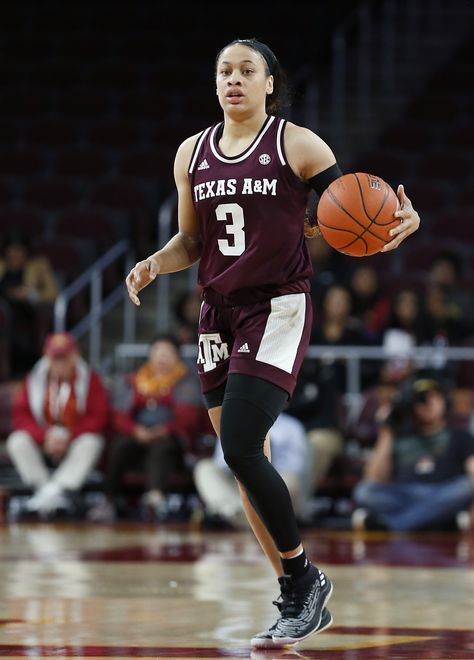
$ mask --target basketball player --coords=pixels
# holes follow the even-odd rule
[[[176,154],[174,171],[178,194],[179,231],[163,248],[134,267],[126,279],[130,299],[139,306],[138,292],[161,274],[183,270],[199,260],[198,281],[203,290],[199,329],[198,371],[212,422],[222,444],[225,459],[238,481],[246,515],[257,538],[279,577],[280,595],[276,603],[281,614],[274,625],[250,641],[255,648],[291,645],[329,626],[333,620],[325,606],[333,590],[329,578],[306,558],[286,484],[268,460],[268,431],[291,396],[309,340],[312,318],[308,279],[312,271],[305,240],[305,215],[312,187],[320,196],[327,186],[342,173],[329,146],[311,131],[283,120],[276,114],[285,92],[283,71],[270,48],[256,39],[235,40],[221,50],[216,59],[215,79],[218,99],[224,114],[222,121],[183,141]],[[419,218],[400,185],[398,193],[403,210],[396,212],[401,221],[384,250],[391,250],[419,227]]]

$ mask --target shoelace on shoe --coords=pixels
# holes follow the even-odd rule
[[[293,618],[297,617],[308,602],[310,596],[312,585],[309,586],[305,589],[298,590],[293,587],[289,578],[283,577],[280,580],[281,588],[280,601],[273,601],[280,611],[282,615],[282,618]]]
[[[280,587],[281,585],[280,593],[276,600],[273,601],[273,605],[275,605],[281,613],[285,610],[285,603],[290,593],[288,589],[286,584],[281,581],[285,578],[280,578]],[[278,622],[282,618],[280,617],[269,629],[269,632],[277,628]]]

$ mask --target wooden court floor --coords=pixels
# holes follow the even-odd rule
[[[318,530],[304,531],[305,546],[312,560],[328,572],[336,588],[329,604],[335,621],[328,631],[312,637],[295,648],[282,651],[250,651],[249,637],[274,621],[276,610],[271,601],[278,595],[274,578],[250,532],[199,532],[184,526],[113,526],[26,524],[11,524],[0,527],[0,658],[161,658],[217,658],[361,660],[474,659],[474,535],[453,533],[410,536]]]

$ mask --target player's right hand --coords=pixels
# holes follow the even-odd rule
[[[159,271],[158,267],[154,259],[147,259],[137,263],[133,269],[131,270],[126,279],[126,285],[130,299],[138,306],[141,304],[137,293],[155,279]]]

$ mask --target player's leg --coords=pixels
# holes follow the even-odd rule
[[[317,631],[322,623],[324,606],[331,593],[332,585],[326,576],[308,562],[300,538],[298,526],[288,489],[280,475],[266,458],[264,451],[265,439],[270,428],[287,403],[288,395],[292,392],[310,335],[311,325],[311,310],[308,296],[304,294],[279,296],[273,300],[235,308],[203,306],[200,321],[198,371],[209,410],[221,406],[219,433],[226,461],[242,485],[257,515],[278,549],[284,575],[280,577],[281,599],[279,606],[282,615],[273,629],[273,643],[280,645],[294,643]],[[217,392],[219,396],[210,401],[209,395]]]
[[[198,373],[203,389],[210,419],[217,436],[221,438],[221,416],[222,404],[225,391],[230,360],[234,339],[228,329],[231,323],[230,319],[232,312],[231,308],[219,309],[203,302],[200,313],[199,328],[199,346]],[[278,577],[282,575],[283,570],[279,554],[274,542],[250,501],[245,490],[239,485],[244,511],[250,526],[254,533],[262,549],[272,565]],[[265,443],[265,454],[270,458],[270,446],[268,438]]]
[[[260,646],[293,644],[329,625],[331,621],[323,611],[332,591],[332,586],[328,578],[309,562],[302,547],[297,523],[288,489],[281,476],[266,458],[263,448],[269,430],[289,399],[287,391],[271,382],[258,377],[244,374],[230,373],[226,384],[220,416],[220,436],[226,461],[246,491],[255,511],[276,545],[282,564],[284,575],[279,578],[281,593],[278,605],[282,615],[274,626],[252,640],[253,645]]]
[[[273,633],[273,642],[281,644],[293,644],[318,631],[322,623],[325,605],[332,592],[331,581],[308,561],[301,543],[297,522],[288,488],[281,476],[266,459],[263,450],[265,435],[287,403],[292,393],[310,339],[312,320],[311,302],[307,293],[281,295],[269,300],[235,309],[232,318],[232,328],[234,339],[221,418],[221,440],[226,461],[245,489],[254,507],[278,548],[285,576],[279,579],[282,593],[281,614]]]
[[[253,505],[244,487],[237,481],[241,495],[242,503],[247,520],[261,547],[275,571],[280,582],[280,594],[277,600],[273,601],[281,612],[284,608],[284,602],[289,594],[282,583],[283,577],[283,567],[280,553],[273,539]],[[269,628],[254,635],[251,640],[251,646],[255,648],[276,648],[287,645],[287,641],[281,642],[274,638],[276,623]],[[221,432],[221,425],[222,405],[217,405],[207,410],[217,436],[220,438]],[[332,624],[332,616],[328,609],[324,607],[319,625],[315,632],[321,632]],[[221,387],[214,393],[210,392],[208,401],[212,401],[214,396],[214,403],[222,399],[225,387]],[[271,450],[268,432],[265,437],[264,453],[270,462],[271,459]]]
[[[278,577],[282,576],[283,572],[282,565],[279,552],[273,540],[265,526],[255,510],[245,490],[237,480],[239,486],[243,508],[249,524],[259,543],[263,551],[269,560]],[[220,426],[222,406],[217,406],[207,410],[217,436],[220,438]],[[271,460],[271,454],[268,433],[265,440],[264,451],[265,455]]]

